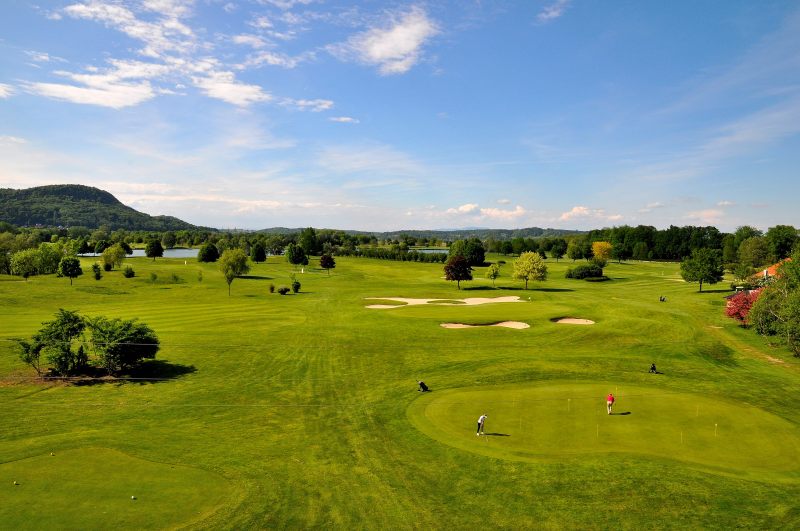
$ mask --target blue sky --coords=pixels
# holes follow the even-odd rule
[[[549,227],[585,229],[617,225],[713,225],[728,232],[745,223],[764,229],[777,224],[800,224],[800,6],[797,2],[532,0],[528,1],[342,2],[331,0],[4,0],[0,9],[0,187],[22,188],[44,184],[77,183],[104,188],[132,207],[151,214],[171,214],[196,224],[225,228],[314,227],[369,230]]]

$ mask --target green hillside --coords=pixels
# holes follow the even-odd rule
[[[80,185],[50,185],[18,190],[14,189],[0,189],[0,220],[19,226],[84,226],[93,228],[105,225],[111,229],[142,230],[159,231],[193,229],[198,227],[171,216],[151,216],[124,205],[111,194],[105,191],[92,187]]]

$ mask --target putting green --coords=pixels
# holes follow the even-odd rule
[[[498,458],[521,460],[548,460],[589,454],[620,453],[654,456],[700,465],[725,473],[776,473],[796,479],[800,478],[800,428],[792,423],[756,407],[695,394],[670,391],[653,387],[619,387],[610,383],[564,383],[552,385],[455,389],[426,394],[411,404],[407,414],[416,427],[434,439],[458,448]],[[484,436],[476,438],[476,420],[481,413],[488,413]],[[607,415],[605,399],[609,391],[618,396],[613,415]]]
[[[107,448],[83,448],[63,451],[0,464],[0,522],[14,522],[15,529],[59,529],[164,528],[189,524],[211,514],[224,502],[230,486],[226,480],[216,474],[196,468],[147,461]]]

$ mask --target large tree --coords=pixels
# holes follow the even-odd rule
[[[766,233],[764,237],[768,245],[772,260],[776,262],[790,256],[795,246],[798,242],[798,232],[795,227],[788,225],[776,225],[775,227],[771,227]]]
[[[197,258],[199,262],[216,262],[219,258],[219,252],[216,246],[211,242],[205,242],[201,247],[198,252],[198,256]]]
[[[309,227],[302,230],[298,237],[298,240],[297,244],[304,250],[307,255],[313,255],[317,253],[319,244],[318,241],[317,234],[314,228]]]
[[[795,357],[800,357],[800,250],[796,250],[792,256],[792,260],[784,262],[778,269],[778,274],[775,280],[765,287],[751,309],[748,318],[759,334],[779,337],[793,353]]]
[[[153,259],[155,261],[155,257],[163,257],[164,250],[160,241],[156,239],[151,239],[146,243],[145,252],[146,256]]]
[[[738,254],[739,262],[749,267],[755,268],[765,265],[770,259],[770,253],[766,238],[755,236],[746,239],[742,242],[738,250]]]
[[[228,285],[229,295],[230,297],[231,284],[236,277],[246,274],[249,270],[248,258],[242,249],[234,248],[236,249],[229,249],[223,252],[219,260],[219,269],[223,274]]]
[[[683,279],[687,282],[699,282],[699,291],[702,291],[703,282],[714,284],[722,280],[724,273],[723,266],[721,260],[721,251],[714,249],[703,248],[692,251],[692,256],[683,260],[680,266],[680,272]]]
[[[483,244],[479,238],[470,238],[466,240],[457,240],[451,244],[448,255],[451,257],[459,255],[464,257],[470,266],[481,266],[485,260],[485,250]]]
[[[568,246],[566,241],[562,238],[556,238],[552,243],[550,250],[550,256],[556,259],[556,262],[563,257],[567,250]]]
[[[547,267],[544,261],[538,253],[534,252],[523,252],[513,264],[513,273],[511,277],[525,281],[525,289],[528,290],[528,283],[530,280],[537,281],[544,281],[547,277]]]
[[[289,263],[295,266],[300,265],[308,265],[308,258],[306,253],[302,247],[293,243],[289,243],[286,248],[285,251],[286,258]]]
[[[102,366],[111,374],[122,372],[130,369],[141,363],[145,359],[154,359],[159,349],[159,341],[154,331],[148,326],[135,320],[110,319],[103,317],[98,317],[87,321],[92,333],[92,345]]]
[[[111,268],[117,267],[117,268],[121,266],[127,254],[124,248],[119,244],[114,244],[103,251],[101,258],[103,263]]]
[[[266,252],[264,246],[260,242],[256,242],[251,249],[250,257],[253,262],[256,263],[264,262],[267,257]]]
[[[444,266],[445,279],[449,281],[456,281],[458,289],[460,290],[460,281],[472,281],[472,268],[465,257],[461,255],[450,256]]]
[[[40,256],[38,249],[25,249],[11,254],[10,264],[11,270],[13,274],[21,276],[27,281],[28,277],[37,274],[39,270]]]
[[[83,274],[81,267],[80,261],[77,257],[69,256],[61,259],[58,270],[59,274],[70,279],[70,285],[72,285],[73,279]]]
[[[76,345],[85,328],[85,323],[82,317],[75,312],[59,309],[54,321],[44,322],[42,327],[33,337],[31,342],[20,341],[21,351],[20,356],[23,361],[34,367],[37,373],[41,374],[40,359],[41,354],[44,354],[48,362],[52,365],[52,369],[56,374],[63,375],[73,374],[82,370],[87,366],[88,360],[82,345]]]
[[[597,241],[592,243],[592,249],[593,257],[603,260],[607,261],[611,258],[612,250],[612,246],[610,242],[604,241]]]

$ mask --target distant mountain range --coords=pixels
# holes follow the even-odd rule
[[[138,211],[123,204],[110,193],[94,187],[79,185],[50,185],[23,189],[0,189],[0,220],[18,226],[33,226],[62,227],[81,226],[93,229],[104,225],[113,231],[118,229],[155,231],[198,230],[216,230],[191,224],[171,216],[152,216]],[[448,230],[407,230],[382,232],[343,230],[349,234],[366,234],[382,239],[400,239],[403,235],[448,241],[477,237],[483,240],[489,239],[504,240],[515,238],[555,237],[581,233],[580,231],[531,227],[518,229],[467,228]],[[300,232],[302,228],[275,227],[256,231],[240,231],[273,234],[291,234]]]
[[[19,226],[82,226],[90,228],[105,226],[112,230],[120,229],[133,230],[168,231],[195,229],[201,228],[171,216],[151,216],[124,205],[111,194],[97,188],[80,185],[49,185],[24,189],[0,189],[0,220]]]

